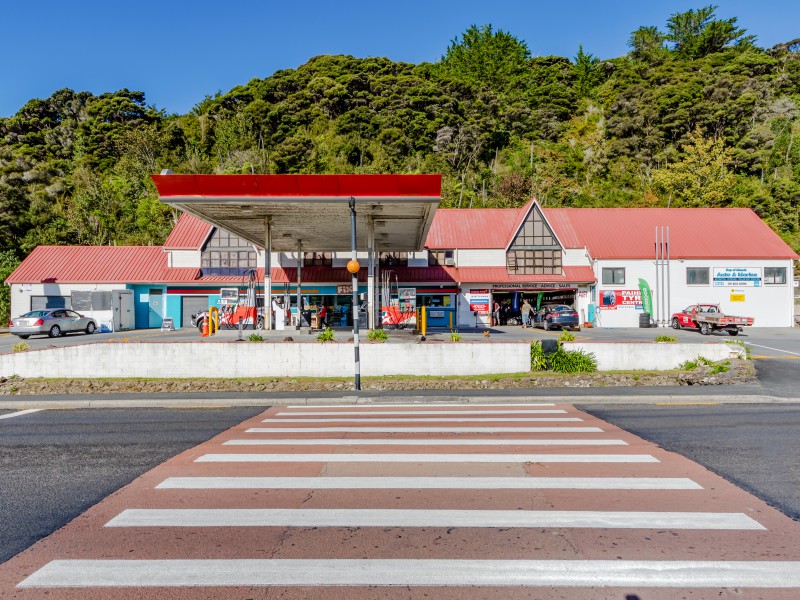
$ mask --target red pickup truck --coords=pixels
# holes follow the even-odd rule
[[[708,335],[713,331],[724,330],[731,336],[737,336],[743,326],[752,326],[754,322],[753,317],[746,317],[726,315],[722,313],[718,304],[698,304],[689,306],[682,311],[672,315],[671,326],[675,329],[688,328],[699,329],[701,334]]]

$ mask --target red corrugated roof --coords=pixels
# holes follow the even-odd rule
[[[191,268],[168,268],[167,263],[167,253],[159,246],[38,246],[5,281],[9,284],[28,283],[140,283],[185,282],[194,281],[199,274],[199,269]]]
[[[398,175],[390,174],[358,175],[349,174],[343,175],[151,175],[161,198],[199,197],[221,197],[230,198],[253,197],[400,197],[437,198],[441,196],[441,174],[427,174]]]
[[[169,249],[178,249],[197,250],[201,248],[212,228],[212,225],[191,215],[184,213],[180,217],[178,222],[164,243],[164,248]]]
[[[519,223],[520,215],[522,209],[438,209],[435,213],[426,241],[425,246],[432,249],[502,249],[506,247],[509,237]]]
[[[543,211],[566,247],[586,247],[594,259],[649,259],[655,256],[655,227],[670,227],[670,258],[701,259],[797,259],[798,255],[749,208],[552,208]]]

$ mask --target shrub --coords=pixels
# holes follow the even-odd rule
[[[458,331],[456,329],[452,329],[454,330],[451,330],[450,339],[451,342],[460,342],[462,338]]]
[[[19,342],[12,347],[12,352],[15,353],[29,351],[30,347],[27,343],[23,342]]]
[[[676,337],[668,335],[660,335],[655,338],[654,342],[661,342],[674,343],[678,341]]]
[[[726,360],[715,364],[709,371],[709,374],[712,375],[726,372],[730,371],[730,361]]]
[[[317,336],[317,340],[322,343],[334,341],[334,332],[331,328],[327,327]]]
[[[698,361],[687,360],[685,361],[679,365],[679,369],[689,371],[695,370],[698,366]]]
[[[564,330],[561,335],[558,339],[559,342],[566,342],[575,341],[576,337],[575,335],[570,332],[566,330]]]
[[[369,331],[368,336],[368,341],[378,342],[382,343],[388,341],[388,336],[386,332],[382,329],[373,329]]]
[[[544,351],[540,340],[536,340],[530,343],[530,356],[531,364],[530,371],[542,371],[547,369],[547,363]]]
[[[739,340],[726,340],[725,343],[739,346],[743,348],[745,352],[745,360],[751,360],[751,354],[750,347],[746,345],[743,341]]]
[[[253,333],[248,336],[248,341],[255,342],[260,342],[264,341],[264,338],[260,335],[256,333]]]
[[[549,368],[556,372],[565,373],[571,373],[592,372],[597,370],[597,363],[596,356],[592,353],[588,353],[581,350],[573,351],[565,351],[560,345],[557,351],[549,355],[548,360]]]

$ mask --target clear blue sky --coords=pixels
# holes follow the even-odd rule
[[[525,41],[534,55],[574,56],[581,42],[585,50],[603,59],[626,54],[629,33],[641,25],[655,25],[662,28],[670,14],[704,6],[705,2],[631,0],[551,2],[531,0],[490,1],[462,0],[406,0],[402,2],[315,0],[233,0],[228,2],[197,0],[119,2],[115,0],[41,0],[37,2],[8,1],[1,11],[3,25],[0,37],[0,117],[12,116],[31,98],[45,98],[62,88],[100,93],[126,88],[145,92],[148,103],[172,113],[186,113],[207,94],[226,91],[253,78],[266,78],[277,70],[297,67],[319,54],[349,54],[357,57],[380,56],[413,63],[439,60],[450,43],[471,25],[491,24]],[[719,18],[737,17],[761,47],[768,47],[800,36],[800,0],[717,0]]]

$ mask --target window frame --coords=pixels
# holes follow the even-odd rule
[[[710,267],[686,267],[686,286],[710,286]],[[705,271],[705,282],[694,282],[690,281],[689,272],[692,271]]]
[[[787,267],[764,267],[763,278],[764,285],[787,285],[788,281]],[[782,281],[777,281],[776,276],[780,274]],[[771,277],[768,277],[768,271],[772,271]]]
[[[601,277],[602,285],[625,285],[626,277],[626,267],[602,267],[601,272]],[[621,272],[621,281],[616,281],[616,274]],[[607,281],[606,274],[610,273],[611,276]]]

